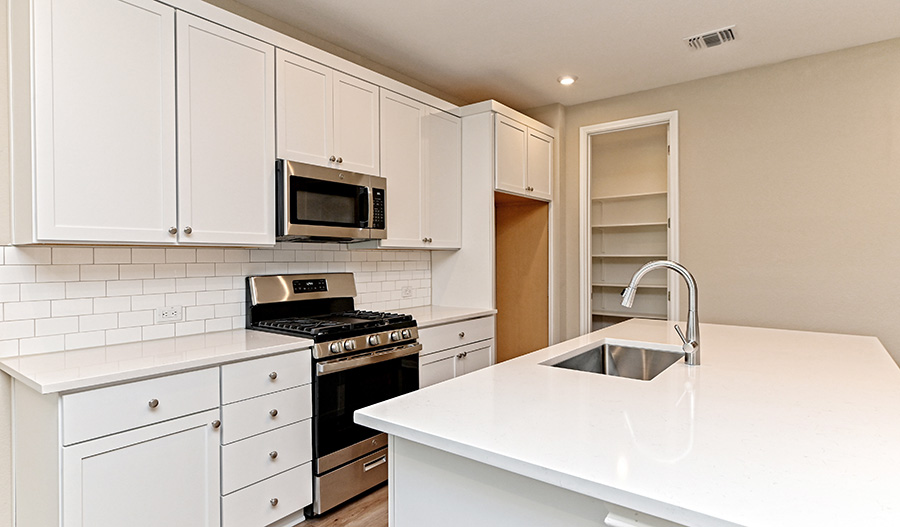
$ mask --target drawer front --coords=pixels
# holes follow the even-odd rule
[[[311,462],[240,490],[222,498],[222,527],[252,527],[268,525],[295,512],[312,503],[312,481]]]
[[[494,316],[480,318],[448,324],[426,328],[419,330],[419,341],[423,347],[420,355],[427,355],[442,350],[472,343],[494,337]]]
[[[303,421],[275,430],[226,445],[222,447],[222,494],[225,495],[274,475],[296,467],[311,460],[311,420],[307,419]]]
[[[311,379],[310,349],[221,366],[222,398],[222,403],[226,404],[310,383]]]
[[[311,385],[307,384],[302,386],[231,404],[222,407],[222,443],[226,444],[304,420],[312,416]]]
[[[63,444],[68,445],[218,407],[219,373],[217,367],[184,373],[102,388],[62,396],[62,414]]]

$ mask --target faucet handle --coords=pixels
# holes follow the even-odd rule
[[[682,349],[686,354],[690,354],[696,351],[699,346],[697,341],[688,341],[678,324],[675,324],[674,328],[681,339],[683,343]]]

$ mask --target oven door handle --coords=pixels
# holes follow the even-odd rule
[[[417,343],[413,345],[406,346],[375,352],[357,357],[335,359],[316,363],[316,375],[321,376],[342,371],[411,355],[418,354],[422,349],[422,345]]]

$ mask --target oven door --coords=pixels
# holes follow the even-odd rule
[[[378,435],[378,431],[354,423],[353,418],[354,411],[418,389],[418,354],[422,347],[417,343],[349,357],[315,362],[316,376],[313,383],[313,415],[314,457],[316,461],[316,473],[320,474],[366,454],[368,450],[359,451],[355,446]]]
[[[371,176],[329,168],[288,161],[278,160],[278,194],[279,236],[312,239],[320,238],[353,240],[370,238],[370,230],[373,225],[373,198],[371,190]]]

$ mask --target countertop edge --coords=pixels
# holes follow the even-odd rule
[[[358,424],[379,430],[394,436],[497,468],[603,501],[633,509],[654,516],[679,523],[701,527],[743,527],[740,525],[671,504],[557,471],[496,452],[486,450],[410,428],[366,414],[364,409],[354,412],[354,421]]]
[[[418,329],[422,329],[494,315],[498,312],[493,308],[468,308],[452,306],[428,305],[403,309],[399,310],[400,312],[413,315],[416,320]],[[438,316],[430,316],[436,309],[439,312]],[[429,316],[424,316],[419,313],[429,313]],[[451,314],[439,313],[445,311]]]
[[[311,340],[303,338],[296,338],[296,342],[287,342],[249,350],[240,350],[216,356],[201,357],[176,363],[150,366],[130,371],[96,375],[75,380],[52,381],[43,383],[7,364],[5,360],[21,358],[12,357],[0,361],[0,370],[24,385],[42,395],[80,391],[118,384],[190,371],[273,355],[310,348],[313,344]],[[177,337],[165,340],[177,340]]]

